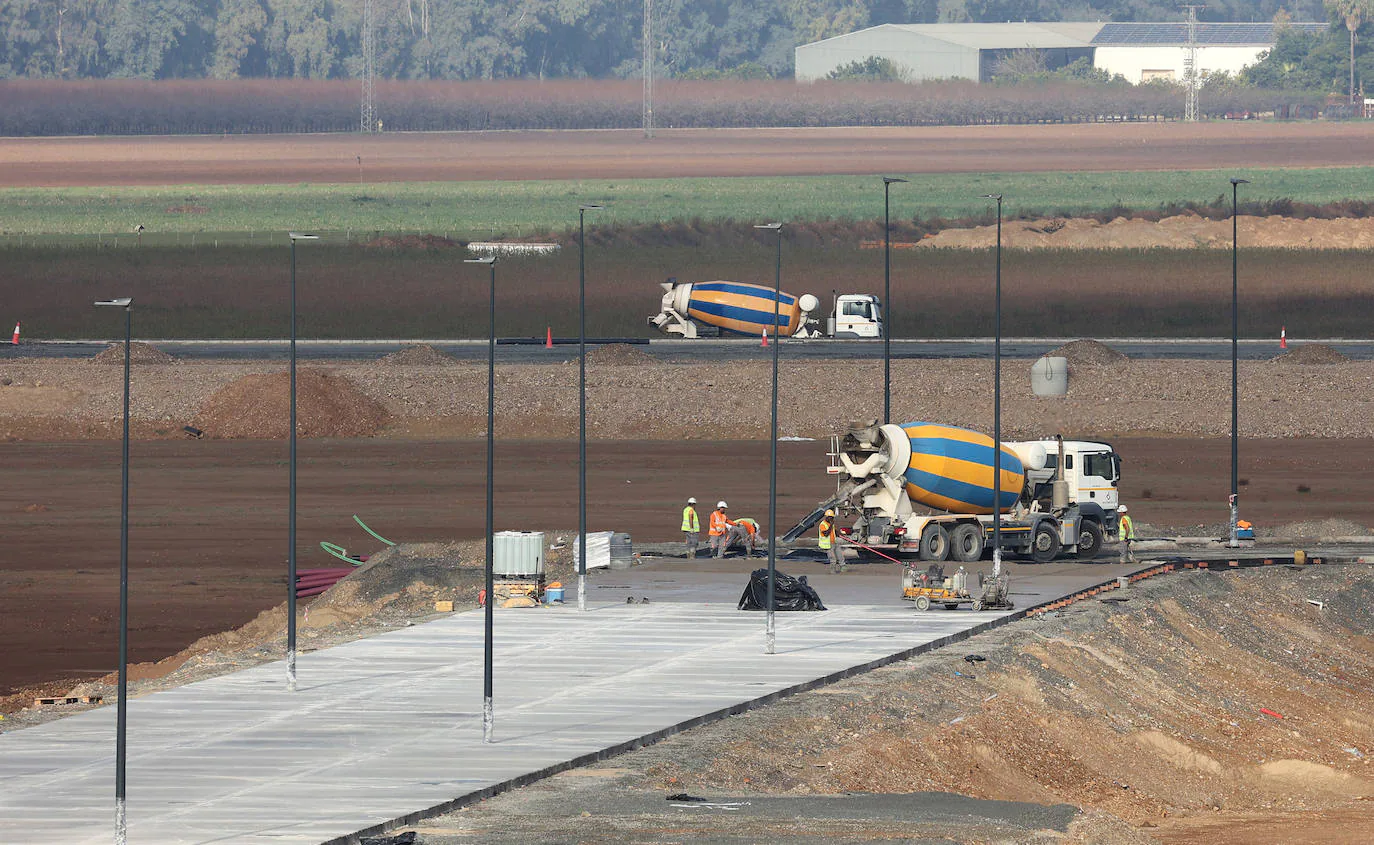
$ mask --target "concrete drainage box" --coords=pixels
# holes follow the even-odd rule
[[[524,532],[507,531],[494,533],[493,556],[493,574],[499,577],[521,577],[542,575],[544,571],[544,534],[540,532]]]

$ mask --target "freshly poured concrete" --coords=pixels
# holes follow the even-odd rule
[[[482,744],[482,614],[471,612],[301,656],[299,692],[286,693],[284,665],[278,662],[132,700],[129,707],[128,819],[130,843],[319,843],[644,737],[991,622],[1000,613],[917,613],[894,599],[888,578],[875,604],[843,604],[821,613],[778,613],[777,655],[763,655],[763,614],[736,611],[729,604],[685,602],[611,604],[594,592],[585,615],[573,607],[496,612],[496,743]],[[0,843],[107,843],[113,830],[115,708],[106,707],[0,737]],[[1108,575],[1101,566],[1063,579],[1067,591]]]

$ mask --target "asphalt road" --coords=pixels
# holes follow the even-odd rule
[[[463,360],[485,359],[487,342],[480,340],[298,340],[298,356],[318,360],[366,360],[380,357],[409,345],[427,344]],[[644,346],[654,356],[671,363],[762,358],[770,354],[756,339],[701,339],[589,338],[588,344],[631,343]],[[1105,338],[1101,341],[1133,358],[1228,360],[1231,354],[1231,340],[1220,338],[1185,339]],[[287,358],[287,340],[147,340],[168,353],[187,359],[256,359]],[[993,356],[992,338],[962,338],[941,340],[892,339],[892,356],[896,359],[979,359]],[[783,342],[782,356],[791,359],[860,359],[881,357],[883,344],[878,340],[808,340]],[[552,350],[545,347],[543,338],[499,338],[497,358],[506,363],[534,363],[560,361],[577,352],[577,338],[556,338]],[[110,341],[89,340],[51,341],[0,344],[0,359],[19,357],[58,358],[91,357],[103,350]],[[1005,338],[1002,344],[1002,356],[1016,359],[1034,359],[1075,338]],[[1374,340],[1323,339],[1311,341],[1324,343],[1353,359],[1374,361]],[[1276,340],[1241,339],[1237,351],[1241,360],[1267,360],[1281,353]]]

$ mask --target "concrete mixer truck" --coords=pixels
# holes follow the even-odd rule
[[[827,472],[838,477],[837,493],[783,537],[784,541],[794,540],[817,523],[827,508],[834,508],[840,518],[854,517],[848,536],[854,541],[890,554],[916,555],[923,561],[978,561],[992,546],[994,511],[1001,514],[1001,543],[1004,551],[1047,563],[1063,553],[1091,560],[1107,539],[1116,540],[1120,458],[1108,443],[1055,439],[1002,443],[1000,466],[1000,501],[994,502],[993,439],[975,431],[935,424],[880,425],[873,421],[853,424],[846,434],[832,438]]]
[[[671,279],[661,285],[664,291],[660,313],[649,318],[649,324],[668,334],[686,338],[711,337],[733,334],[757,337],[764,333],[797,338],[877,338],[883,336],[883,318],[879,298],[870,294],[834,294],[831,311],[823,327],[812,315],[820,306],[818,298],[810,294],[798,296],[786,292],[776,295],[773,287],[733,281],[712,281],[679,283]],[[776,308],[777,332],[772,331]]]

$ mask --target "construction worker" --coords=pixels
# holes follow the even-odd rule
[[[1131,544],[1135,539],[1133,520],[1128,515],[1128,507],[1123,504],[1119,508],[1120,563],[1135,562],[1135,557],[1131,548]]]
[[[693,497],[689,497],[682,512],[682,520],[681,529],[684,533],[685,555],[687,559],[695,559],[697,550],[700,530],[699,519],[695,507],[697,500]]]
[[[718,502],[716,508],[710,515],[708,527],[708,539],[715,558],[722,558],[729,541],[729,529],[737,523],[727,517],[728,505],[724,500]]]
[[[838,569],[843,565],[843,558],[836,538],[835,515],[834,510],[827,510],[819,526],[819,535],[818,544],[819,548],[827,552],[827,563],[833,565]]]
[[[757,521],[751,518],[746,517],[735,520],[735,526],[730,529],[727,547],[738,541],[745,554],[746,558],[754,556],[759,538],[759,525]]]

